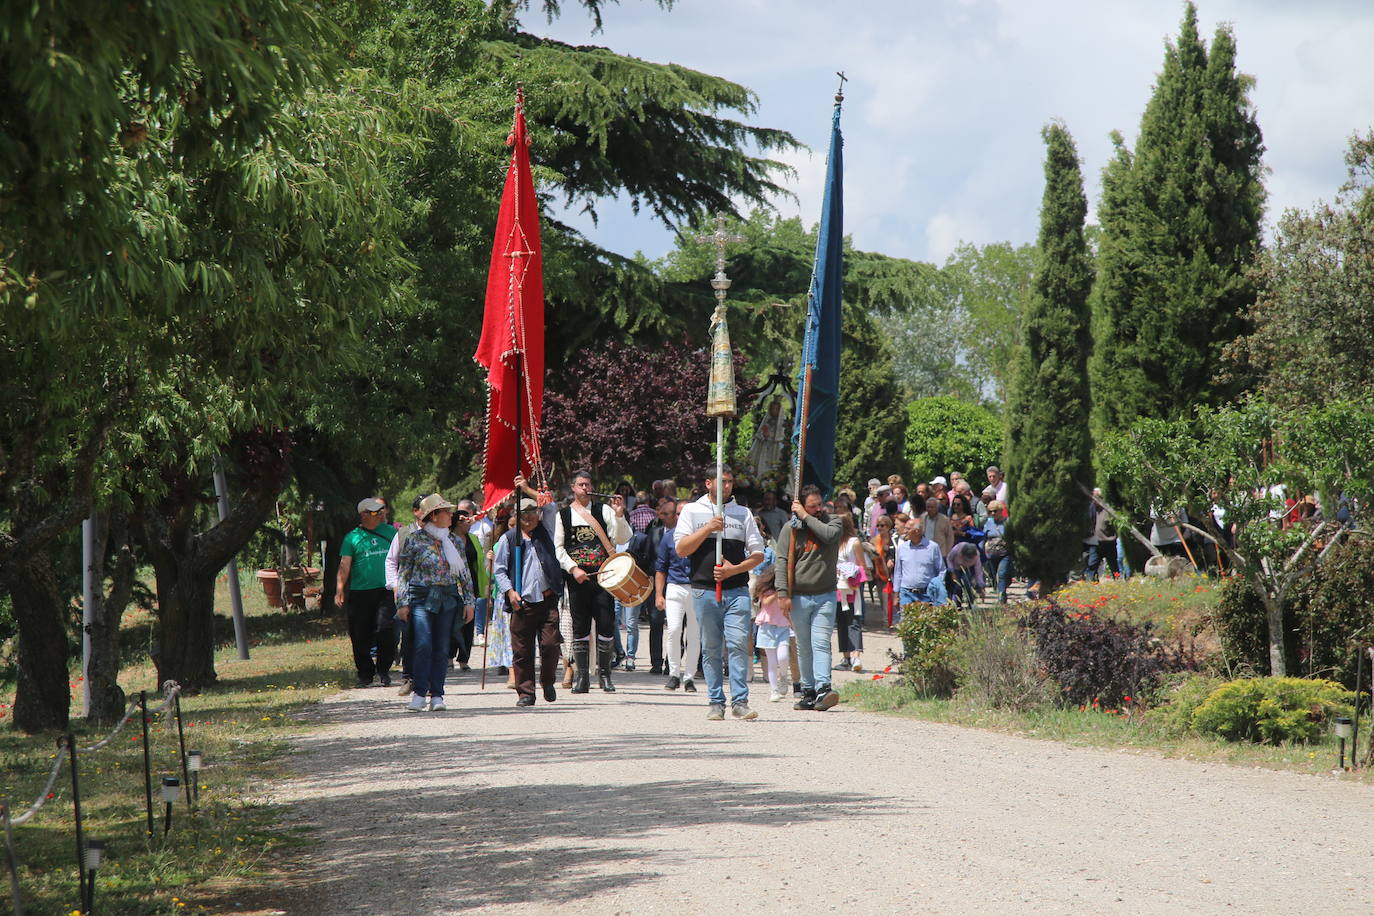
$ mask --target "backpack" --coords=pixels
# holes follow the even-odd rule
[[[633,558],[637,567],[652,580],[654,575],[657,558],[658,547],[665,530],[663,526],[656,522],[644,531],[633,535],[627,547],[627,551]]]

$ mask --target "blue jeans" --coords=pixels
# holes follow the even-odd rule
[[[900,625],[903,607],[913,602],[934,603],[935,596],[931,595],[928,587],[920,589],[904,587],[899,589],[898,603],[894,611],[894,625]]]
[[[490,602],[488,598],[478,598],[475,603],[475,612],[474,621],[476,633],[484,635],[486,624],[488,607]]]
[[[639,641],[639,617],[640,605],[626,606],[617,601],[615,605],[617,618],[625,629],[625,634],[623,648],[625,654],[631,662],[635,659]]]
[[[727,653],[732,705],[745,704],[748,699],[748,639],[752,616],[748,588],[742,587],[724,590],[721,601],[717,602],[714,589],[701,589],[692,587],[693,603],[701,634],[703,653],[702,665],[710,704],[723,706],[725,702],[722,669],[723,658]],[[690,662],[685,668],[690,672]]]
[[[457,587],[452,585],[425,586],[412,584],[410,588],[412,660],[412,686],[416,696],[443,697],[449,658],[449,639],[459,606]]]
[[[1011,576],[1012,566],[1010,554],[997,558],[989,558],[985,566],[985,575],[987,580],[994,583],[999,595],[999,600],[1005,604],[1007,597],[1007,591]]]
[[[797,645],[797,662],[804,690],[813,690],[831,683],[831,640],[836,618],[836,596],[834,590],[818,595],[793,595],[791,616]]]

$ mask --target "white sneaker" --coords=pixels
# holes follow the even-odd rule
[[[445,711],[447,708],[444,696],[433,697],[430,706],[430,711],[433,712]]]
[[[851,671],[855,673],[862,673],[864,669],[863,670],[863,665],[861,660],[855,659],[852,664]]]
[[[413,693],[408,703],[404,708],[406,712],[413,713],[423,712],[426,707],[426,698],[419,694]]]
[[[770,702],[779,702],[785,699],[787,695],[784,691],[780,690],[770,691]]]

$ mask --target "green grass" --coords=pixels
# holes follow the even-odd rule
[[[981,707],[958,699],[922,698],[903,684],[862,681],[847,684],[842,693],[845,701],[868,710],[1086,747],[1128,748],[1161,756],[1321,775],[1330,774],[1337,764],[1338,750],[1336,740],[1328,736],[1318,744],[1269,746],[1232,742],[1193,735],[1179,736],[1170,732],[1144,712],[1111,713],[1044,706],[1024,713]],[[1374,782],[1374,771],[1356,771],[1342,777],[1363,782]],[[1362,740],[1361,755],[1367,749]],[[1361,728],[1367,734],[1367,722]]]
[[[337,614],[325,619],[305,612],[268,609],[257,587],[244,590],[252,659],[237,661],[231,631],[227,626],[216,663],[220,681],[214,688],[181,701],[187,747],[204,752],[198,811],[191,815],[184,800],[176,806],[171,833],[162,835],[163,806],[157,796],[161,775],[181,775],[175,722],[167,715],[153,716],[148,729],[154,784],[155,837],[146,836],[141,730],[136,715],[109,747],[79,757],[83,822],[87,837],[107,841],[109,851],[97,879],[97,909],[102,912],[133,916],[195,912],[253,912],[257,894],[289,864],[290,852],[308,840],[281,826],[280,811],[266,799],[267,781],[284,775],[281,763],[290,736],[311,727],[297,716],[302,708],[352,682],[351,655]],[[65,765],[53,798],[28,824],[14,828],[25,912],[70,914],[78,906],[70,775]],[[56,751],[53,736],[31,737],[0,731],[0,795],[22,811],[42,787]],[[156,673],[147,662],[126,666],[120,683],[133,697],[139,688],[155,693]],[[140,646],[151,623],[147,611],[136,611],[125,622],[126,646]],[[106,735],[106,728],[89,728],[79,717],[71,723],[79,747]],[[220,582],[216,607],[228,608],[227,587]],[[73,676],[73,710],[80,710],[79,684]],[[150,695],[150,707],[162,701]]]

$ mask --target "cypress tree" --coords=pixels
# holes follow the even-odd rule
[[[1064,125],[1052,122],[1042,132],[1047,148],[1044,192],[1038,241],[1039,263],[1009,403],[1006,469],[1009,485],[1010,511],[1009,537],[1018,571],[1042,582],[1042,594],[1063,582],[1079,556],[1084,520],[1084,498],[1078,487],[1090,471],[1089,394],[1086,363],[1091,341],[1088,299],[1094,277],[1083,230],[1087,207],[1076,148]]]
[[[1222,350],[1244,331],[1243,315],[1255,297],[1247,273],[1258,250],[1265,192],[1260,180],[1262,137],[1247,97],[1251,79],[1235,72],[1235,40],[1228,26],[1218,27],[1209,50],[1198,34],[1196,8],[1189,2],[1177,41],[1167,46],[1164,64],[1144,113],[1134,154],[1116,137],[1118,153],[1103,172],[1099,282],[1094,309],[1095,348],[1091,366],[1095,431],[1122,428],[1138,417],[1172,417],[1188,413],[1196,403],[1220,404],[1237,394],[1235,383],[1221,378]]]

